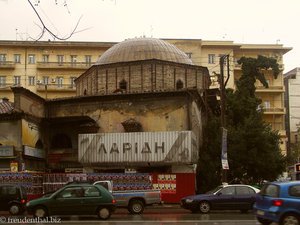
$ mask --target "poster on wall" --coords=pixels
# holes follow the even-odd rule
[[[176,194],[176,174],[159,174],[158,176],[157,183],[155,184],[153,184],[153,188],[161,190],[161,193]]]
[[[11,172],[18,172],[18,162],[12,161],[11,163],[10,161],[10,166]]]

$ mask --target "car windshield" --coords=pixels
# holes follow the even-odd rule
[[[223,188],[223,186],[219,186],[205,193],[208,194],[213,194],[219,190]]]

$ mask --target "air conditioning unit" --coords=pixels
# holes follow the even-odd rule
[[[56,79],[52,78],[54,79],[51,79],[51,82],[54,83],[56,82]]]

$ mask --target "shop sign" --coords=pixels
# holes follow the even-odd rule
[[[83,173],[83,168],[65,168],[65,173]]]
[[[0,157],[9,157],[14,156],[13,146],[0,146]]]
[[[18,172],[18,162],[14,161],[13,160],[10,164],[11,172]]]
[[[191,131],[173,131],[169,132],[149,132],[115,133],[79,134],[79,142],[78,146],[79,150],[78,157],[80,163],[126,163],[130,162],[165,163],[188,163],[197,162],[198,158],[198,154],[197,143],[195,137]]]
[[[33,157],[40,158],[44,159],[45,157],[45,151],[43,149],[33,148],[28,146],[24,146],[24,155]]]

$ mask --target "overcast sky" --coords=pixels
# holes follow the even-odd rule
[[[79,21],[77,32],[68,41],[92,41],[109,42],[122,41],[128,38],[140,37],[142,36],[158,38],[195,39],[212,40],[226,40],[248,44],[282,44],[286,47],[294,48],[284,56],[285,72],[300,66],[300,0],[218,0],[214,1],[210,0],[30,0],[47,26],[56,34],[61,37],[65,37],[69,35]],[[28,40],[39,37],[41,24],[27,0],[0,0],[0,40]],[[49,35],[45,35],[41,40],[53,39]]]

